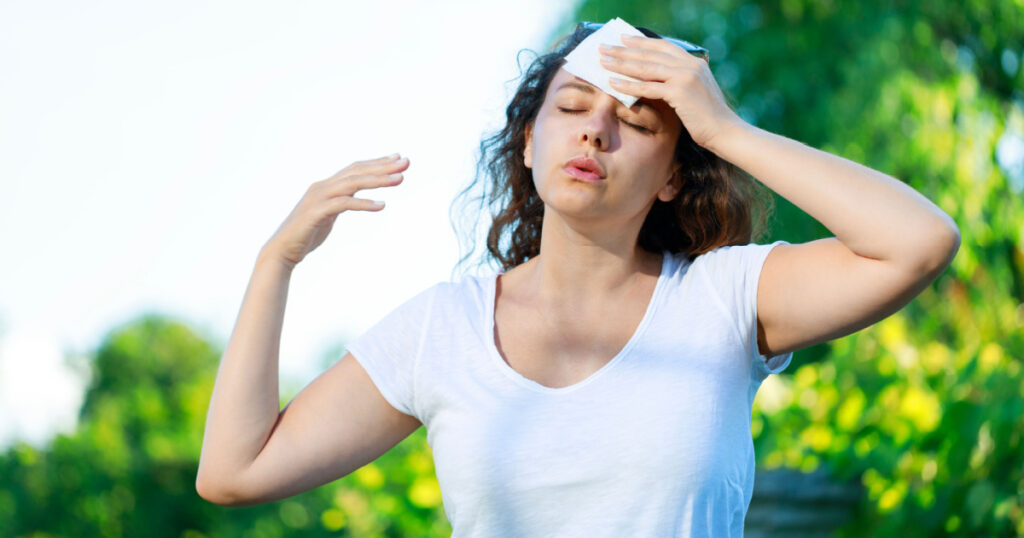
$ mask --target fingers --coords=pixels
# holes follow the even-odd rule
[[[400,159],[395,161],[372,163],[337,175],[320,183],[326,197],[345,196],[351,195],[361,190],[398,185],[403,181],[404,177],[402,173],[409,165],[408,159]]]
[[[663,80],[673,72],[681,68],[695,70],[699,70],[703,61],[687,53],[675,45],[670,45],[679,51],[678,55],[648,49],[617,47],[602,48],[600,62],[605,68],[633,76],[639,76],[645,78],[654,78]]]
[[[323,214],[338,214],[344,211],[354,210],[363,211],[378,211],[384,208],[385,205],[383,201],[378,201],[347,196],[340,196],[338,197],[330,198],[324,203],[323,210]]]
[[[610,76],[609,81],[611,86],[619,91],[638,97],[650,99],[664,99],[663,95],[659,92],[659,86],[653,83],[641,81],[637,82]]]
[[[395,159],[388,157],[380,159],[376,159],[368,161],[356,162],[322,182],[325,183],[359,175],[373,175],[399,173],[408,168],[409,164],[408,158],[401,158]]]
[[[334,215],[347,210],[378,211],[384,208],[384,202],[352,197],[361,190],[399,185],[404,179],[402,172],[409,167],[409,160],[396,155],[355,162],[329,178],[313,183],[307,191],[306,202],[320,213],[327,215]]]
[[[644,80],[648,80],[665,81],[674,71],[672,70],[681,68],[660,63],[634,60],[625,60],[617,58],[602,57],[601,61],[604,66],[610,70]]]
[[[599,48],[603,58],[606,57],[623,61],[631,60],[641,62],[659,63],[675,67],[680,66],[694,67],[700,64],[703,60],[674,44],[663,39],[648,38],[644,37],[626,41],[624,46],[601,45]]]
[[[666,39],[653,38],[645,36],[625,36],[624,34],[622,41],[626,47],[646,49],[648,50],[659,51],[674,58],[686,58],[687,61],[696,60],[703,60],[695,56],[680,46],[673,43]]]
[[[323,195],[326,198],[333,198],[338,197],[351,196],[362,190],[394,186],[400,184],[404,178],[399,172],[394,174],[380,175],[363,175],[341,178],[324,186]]]
[[[330,178],[330,179],[351,173],[366,173],[370,170],[375,170],[388,167],[392,165],[398,165],[402,171],[408,164],[408,158],[398,158],[398,153],[389,156],[363,161],[357,161],[343,169]]]

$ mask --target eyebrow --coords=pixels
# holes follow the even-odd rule
[[[564,89],[576,89],[585,93],[592,94],[596,93],[596,88],[591,85],[576,81],[568,81],[559,86],[556,90],[556,93]],[[661,117],[661,113],[654,106],[647,102],[638,99],[634,106],[638,106],[649,109],[652,112],[660,119]]]

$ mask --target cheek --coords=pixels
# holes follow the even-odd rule
[[[654,165],[654,170],[659,170],[658,174],[668,176],[674,168],[675,164],[675,141],[673,140],[671,144],[667,143],[660,144],[654,148],[645,156],[644,161]]]
[[[550,167],[553,162],[557,157],[552,149],[559,146],[558,141],[553,138],[556,134],[558,130],[551,130],[550,125],[546,125],[538,121],[529,143],[532,163],[531,167],[535,174]]]
[[[537,154],[537,150],[543,148],[550,142],[549,138],[550,138],[548,123],[542,115],[539,115],[535,122],[531,137],[530,143],[535,155]]]

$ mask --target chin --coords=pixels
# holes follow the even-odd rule
[[[605,214],[603,203],[592,196],[582,195],[578,193],[561,193],[556,196],[545,198],[545,213],[552,212],[567,218],[598,218]]]

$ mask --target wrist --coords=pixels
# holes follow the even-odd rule
[[[732,150],[742,138],[755,133],[759,129],[738,117],[733,121],[727,122],[719,132],[706,146],[707,149],[726,161],[733,162],[733,160],[730,156]]]
[[[257,257],[256,266],[270,266],[290,274],[297,264],[278,253],[266,244],[260,251]]]

